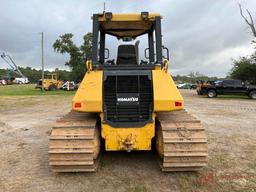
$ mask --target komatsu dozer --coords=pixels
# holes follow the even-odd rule
[[[162,171],[196,171],[207,165],[207,140],[205,131],[200,122],[184,110],[184,101],[179,91],[176,87],[168,70],[169,58],[169,50],[162,45],[161,15],[145,12],[135,14],[114,14],[109,11],[92,15],[93,26],[92,59],[86,62],[87,71],[72,101],[72,110],[56,122],[52,129],[49,142],[49,163],[54,172],[96,172],[101,150],[112,151],[145,151],[156,149],[159,164]],[[105,46],[105,40],[107,35],[113,36],[123,43],[117,46],[117,60],[108,60],[109,51]],[[139,44],[131,42],[142,35],[146,36],[148,45],[144,51],[145,60],[139,60]]]

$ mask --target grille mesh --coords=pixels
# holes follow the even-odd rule
[[[147,75],[138,75],[134,76],[108,76],[104,82],[104,111],[106,120],[115,123],[128,123],[145,122],[151,119],[152,109],[152,82]],[[121,94],[130,93],[139,94],[139,105],[117,105],[117,94]]]

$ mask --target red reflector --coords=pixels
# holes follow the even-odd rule
[[[74,107],[77,108],[81,108],[81,103],[75,103]]]
[[[175,101],[175,107],[177,107],[182,106],[182,102],[179,101]]]

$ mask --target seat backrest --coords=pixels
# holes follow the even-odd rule
[[[138,65],[137,58],[136,49],[134,45],[119,45],[118,49],[117,60],[116,64],[119,65]]]

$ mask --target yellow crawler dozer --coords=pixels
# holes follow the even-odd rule
[[[48,91],[52,91],[59,90],[62,86],[64,84],[63,81],[59,80],[58,81],[57,75],[56,73],[52,73],[47,75],[46,76],[42,82],[42,79],[40,79],[37,83],[35,88],[43,89],[44,87],[44,90]]]
[[[106,151],[144,151],[156,148],[159,158],[160,167],[162,171],[196,171],[207,165],[207,140],[205,131],[200,122],[185,111],[183,98],[176,87],[168,71],[169,55],[168,49],[162,45],[161,15],[144,12],[137,14],[113,14],[108,11],[101,14],[94,14],[92,18],[93,22],[93,38],[92,47],[93,51],[92,60],[86,62],[87,71],[81,84],[73,99],[71,112],[57,121],[52,130],[49,143],[49,164],[55,172],[91,172],[96,171],[102,143]],[[132,41],[143,35],[147,35],[148,45],[144,52],[146,60],[139,60],[139,48],[138,43],[122,44],[118,46],[117,60],[106,60],[109,53],[105,46],[106,35],[110,35],[124,41]]]

